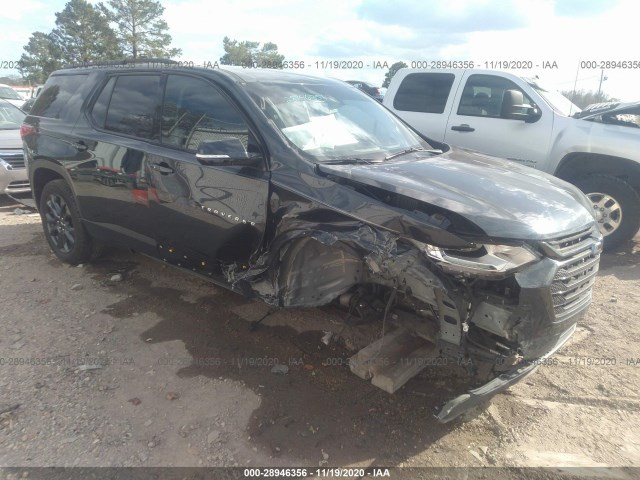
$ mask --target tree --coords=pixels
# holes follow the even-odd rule
[[[254,58],[258,65],[272,68],[281,65],[285,58],[284,55],[278,53],[278,49],[277,44],[270,42],[266,42],[262,47],[262,49],[255,54]]]
[[[24,53],[21,55],[19,71],[24,78],[33,84],[41,84],[45,82],[49,74],[62,66],[61,57],[61,53],[51,38],[51,34],[47,34],[37,31],[32,34],[27,45],[24,46]]]
[[[561,93],[581,109],[591,104],[614,101],[619,101],[617,99],[610,97],[604,92],[595,92],[590,90],[586,91],[581,89],[576,91],[562,91]]]
[[[279,54],[277,44],[270,42],[266,42],[259,51],[260,42],[231,40],[230,38],[225,36],[223,40],[223,46],[225,53],[220,59],[221,64],[226,65],[247,66],[247,67],[255,65],[269,67],[275,67],[280,65],[284,60],[284,55]]]
[[[167,23],[162,17],[165,9],[159,1],[147,0],[108,0],[108,7],[101,3],[99,7],[109,20],[117,25],[116,34],[121,50],[134,59],[139,58],[156,58],[160,57],[167,58],[178,57],[182,54],[182,50],[177,48],[169,48],[173,38],[168,32],[169,28]]]
[[[223,47],[225,54],[220,59],[221,64],[226,65],[249,66],[254,60],[254,54],[259,45],[259,42],[244,41],[240,42],[236,40],[231,40],[226,35],[223,40]]]
[[[70,0],[61,12],[56,13],[56,26],[49,36],[52,43],[51,50],[59,55],[52,58],[60,58],[66,63],[72,64],[112,60],[121,56],[114,31],[109,27],[107,19],[98,9],[85,0]],[[38,41],[45,40],[39,36]]]
[[[400,61],[391,65],[388,72],[385,74],[385,78],[382,87],[387,88],[388,88],[393,77],[397,72],[399,70],[403,68],[407,68],[408,66],[407,64],[401,61]]]

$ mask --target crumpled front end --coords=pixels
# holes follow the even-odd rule
[[[229,284],[246,295],[257,297],[275,307],[312,307],[334,303],[367,322],[387,322],[389,342],[403,339],[415,349],[402,358],[390,359],[388,368],[377,368],[375,358],[367,358],[365,346],[354,357],[360,364],[350,366],[353,372],[392,393],[421,370],[415,366],[439,364],[434,359],[451,359],[453,364],[464,366],[470,377],[486,384],[444,404],[435,416],[444,423],[530,374],[544,358],[564,344],[574,331],[578,320],[591,301],[591,291],[598,268],[602,237],[593,223],[577,232],[550,240],[501,241],[484,236],[463,237],[454,234],[447,216],[437,210],[420,213],[430,222],[415,222],[391,201],[388,207],[361,203],[351,206],[347,202],[359,197],[346,197],[344,203],[350,216],[306,199],[281,193],[273,201],[275,229],[267,249],[246,268],[233,264],[226,269]],[[378,227],[354,217],[363,218],[390,219],[387,225]],[[411,343],[415,338],[427,342],[428,346]],[[431,358],[417,358],[418,354]]]
[[[479,364],[492,365],[493,378],[486,384],[449,401],[437,411],[436,418],[442,422],[448,422],[467,410],[523,379],[530,374],[569,339],[575,330],[578,322],[591,302],[593,284],[597,273],[602,245],[602,237],[593,227],[574,234],[538,243],[545,256],[538,262],[520,271],[513,276],[512,291],[498,297],[481,287],[472,290],[477,303],[468,321],[467,342],[467,353]]]

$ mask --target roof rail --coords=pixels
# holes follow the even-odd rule
[[[79,63],[67,65],[64,65],[63,68],[73,68],[94,67],[117,66],[132,64],[157,63],[172,64],[177,64],[178,62],[174,60],[165,58],[139,58],[135,59],[111,60],[106,61],[90,62]]]

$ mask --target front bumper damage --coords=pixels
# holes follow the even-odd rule
[[[537,263],[513,275],[520,289],[517,305],[508,306],[498,297],[487,296],[482,300],[469,320],[472,328],[477,327],[516,345],[522,358],[514,367],[499,374],[485,384],[455,398],[436,409],[435,417],[441,422],[446,423],[530,375],[569,340],[591,302],[591,292],[598,269],[603,237],[592,228],[573,235],[540,244],[548,256]]]
[[[504,278],[478,281],[472,277],[444,272],[415,242],[469,245],[464,240],[431,226],[430,235],[416,227],[385,229],[373,227],[354,219],[331,219],[326,209],[319,214],[314,206],[301,202],[282,202],[282,220],[267,251],[245,268],[235,264],[229,265],[226,274],[232,287],[248,296],[255,296],[275,307],[313,307],[335,302],[341,305],[344,297],[360,298],[367,304],[367,295],[358,296],[364,288],[373,288],[368,297],[381,298],[377,321],[397,314],[403,328],[434,346],[433,355],[456,360],[474,379],[488,382],[449,401],[436,411],[436,419],[446,423],[533,373],[542,361],[562,346],[575,331],[577,322],[591,301],[591,290],[598,267],[602,239],[594,226],[589,226],[579,232],[548,241],[531,241],[530,245],[540,253],[540,260]],[[387,376],[390,393],[401,387],[395,380],[409,381],[405,371],[394,377]],[[366,379],[371,377],[363,368],[358,375]],[[311,224],[310,219],[322,218],[323,222]]]
[[[495,395],[505,390],[535,372],[545,359],[552,355],[566,343],[575,331],[577,325],[575,323],[560,339],[555,347],[545,355],[533,361],[528,361],[511,371],[503,373],[482,386],[472,389],[467,392],[449,401],[442,406],[436,409],[435,418],[442,423],[447,423],[476,406],[486,402]]]

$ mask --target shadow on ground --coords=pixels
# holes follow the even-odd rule
[[[250,442],[266,454],[300,464],[316,464],[321,450],[330,451],[329,465],[345,465],[361,461],[378,465],[397,464],[426,448],[452,429],[460,420],[447,425],[439,424],[432,416],[433,408],[468,388],[469,380],[459,367],[443,367],[422,373],[394,395],[390,395],[351,374],[346,361],[352,353],[336,342],[326,345],[321,342],[322,331],[310,331],[299,333],[288,327],[270,327],[268,319],[256,330],[251,332],[249,322],[235,314],[231,309],[253,302],[237,294],[211,286],[213,294],[192,303],[183,300],[184,291],[152,285],[150,281],[138,275],[134,262],[119,263],[106,259],[89,269],[97,278],[104,278],[115,271],[124,272],[126,280],[114,288],[130,296],[107,307],[107,312],[117,318],[128,318],[135,313],[152,312],[163,320],[139,336],[143,342],[152,337],[152,343],[181,340],[196,363],[177,372],[180,377],[226,378],[242,382],[261,397],[261,405],[252,415],[249,425]],[[276,375],[270,371],[275,362],[289,367],[287,375]],[[281,311],[276,315],[305,315],[305,310]]]

